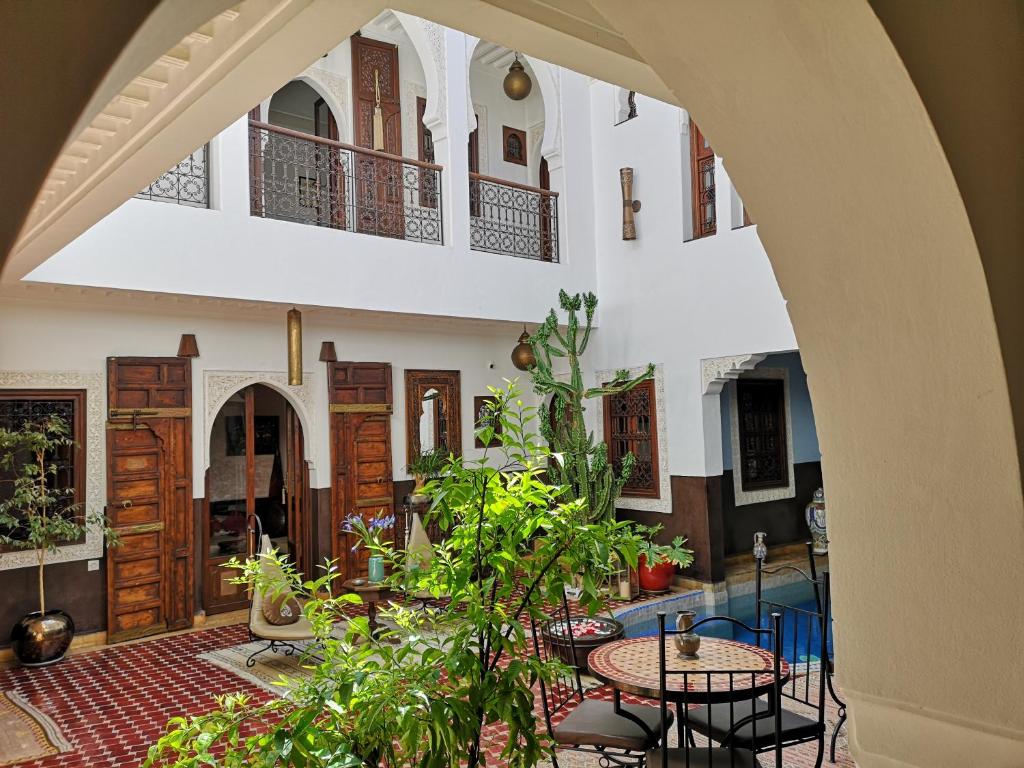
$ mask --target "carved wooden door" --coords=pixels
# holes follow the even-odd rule
[[[298,571],[312,578],[317,575],[311,567],[316,560],[312,552],[309,507],[308,472],[304,454],[304,441],[301,423],[297,414],[292,408],[287,408],[285,422],[286,457],[285,484],[286,505],[288,520],[288,536],[292,559]]]
[[[341,150],[335,146],[316,144],[315,151],[318,156],[316,164],[317,169],[325,169],[327,174],[323,191],[317,195],[317,213],[319,225],[342,229],[346,227],[345,202],[346,173]],[[323,98],[318,98],[314,104],[314,135],[333,141],[341,141],[336,118]]]
[[[379,103],[383,125],[383,153],[402,157],[402,143],[399,63],[397,46],[356,35],[351,38],[353,61],[354,143],[361,148],[374,149],[374,112],[378,105],[377,96],[379,88]],[[404,214],[405,188],[402,162],[366,153],[354,153],[357,211],[357,231],[404,239],[405,231]]]
[[[108,515],[121,540],[119,546],[108,549],[107,580],[108,589],[107,630],[109,643],[191,626],[193,622],[193,538],[191,422],[191,367],[189,358],[169,358],[108,358],[108,412],[107,433]]]
[[[336,362],[328,366],[331,420],[332,494],[332,557],[337,560],[342,580],[367,575],[367,551],[361,547],[353,553],[354,537],[344,531],[346,517],[356,515],[366,520],[394,513],[391,442],[390,428],[392,408],[391,365],[386,363]],[[395,530],[395,540],[402,542],[401,527]]]

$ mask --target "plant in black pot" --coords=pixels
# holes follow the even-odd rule
[[[58,416],[48,416],[24,424],[17,430],[0,429],[0,544],[6,549],[33,551],[37,556],[39,609],[24,616],[11,630],[11,641],[14,653],[22,665],[37,666],[53,663],[63,658],[74,636],[74,623],[68,614],[58,609],[47,609],[44,576],[47,556],[57,552],[60,546],[82,539],[88,527],[100,528],[109,539],[115,538],[101,513],[90,513],[75,501],[73,489],[59,487],[62,474],[60,456],[73,446],[69,425]]]

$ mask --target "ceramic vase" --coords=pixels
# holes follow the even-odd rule
[[[681,658],[689,660],[695,660],[699,658],[698,653],[701,637],[690,631],[696,619],[696,611],[680,611],[677,615],[676,628],[685,632],[683,634],[673,635],[674,642]]]
[[[824,554],[828,553],[827,522],[826,508],[823,488],[819,488],[815,492],[812,500],[805,509],[805,518],[812,538],[814,554]]]
[[[766,532],[756,532],[754,535],[753,554],[754,558],[762,561],[763,564],[767,559],[767,547],[765,542],[766,536]]]
[[[384,580],[384,565],[383,558],[379,556],[371,556],[368,560],[368,581],[371,583],[378,583]]]

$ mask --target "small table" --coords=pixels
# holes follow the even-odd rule
[[[690,701],[717,703],[755,698],[769,691],[774,683],[772,652],[743,642],[702,636],[697,660],[686,660],[679,657],[671,643],[667,652],[668,669],[672,671],[717,672],[765,670],[751,681],[750,675],[735,675],[731,686],[728,674],[712,675],[708,689],[706,676],[689,677]],[[593,651],[588,660],[591,674],[614,688],[616,693],[625,692],[644,697],[661,699],[659,675],[659,636],[617,640]],[[681,702],[684,696],[682,675],[669,675],[666,699]],[[789,678],[789,663],[780,658],[780,673],[783,681]]]
[[[703,672],[751,671],[763,669],[765,673],[756,675],[751,682],[751,675],[735,675],[730,683],[729,674],[713,675],[709,678],[700,675],[689,678],[689,703],[711,704],[754,699],[771,690],[774,680],[773,668],[774,658],[770,651],[746,643],[702,636],[697,660],[685,660],[678,655],[670,639],[666,658],[668,670]],[[593,651],[588,659],[590,674],[613,687],[614,710],[619,714],[628,717],[629,713],[621,708],[620,697],[622,692],[655,699],[661,699],[659,664],[659,636],[617,640]],[[677,727],[681,744],[684,737],[685,719],[682,712],[684,699],[683,675],[668,675],[666,699],[675,702]],[[788,679],[790,671],[788,661],[780,658],[780,674],[783,681]]]
[[[367,613],[369,629],[372,636],[376,639],[380,632],[380,626],[377,620],[377,602],[389,602],[396,594],[383,582],[374,583],[368,582],[363,579],[350,579],[343,582],[342,587],[345,591],[358,594],[367,606]]]

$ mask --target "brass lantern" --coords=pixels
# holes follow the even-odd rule
[[[516,53],[513,63],[511,64],[503,82],[503,89],[506,95],[512,100],[519,101],[528,97],[532,89],[532,80],[526,72],[524,67],[518,58],[518,53]]]
[[[512,351],[511,358],[513,365],[518,369],[524,371],[528,371],[536,365],[536,360],[532,346],[529,341],[530,337],[524,326],[523,332],[519,338],[517,346]]]

